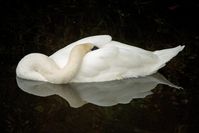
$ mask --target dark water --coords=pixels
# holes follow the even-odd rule
[[[172,84],[160,75],[154,75],[143,78],[131,79],[101,83],[78,84],[56,85],[40,82],[29,81],[20,79],[10,78],[9,81],[5,81],[5,84],[9,84],[3,96],[3,114],[4,126],[6,127],[6,131],[11,132],[109,132],[166,132],[185,132],[188,130],[190,117],[189,106],[189,101],[187,98],[185,90],[181,90],[174,88]]]
[[[199,70],[198,64],[199,39],[198,16],[199,4],[188,0],[180,1],[144,1],[137,0],[129,2],[116,0],[98,1],[85,0],[81,1],[71,0],[62,0],[56,3],[50,2],[46,3],[38,2],[23,2],[19,1],[11,2],[5,1],[0,3],[1,26],[0,53],[1,74],[0,83],[0,126],[1,132],[24,132],[59,133],[63,132],[74,133],[177,133],[190,133],[198,129],[199,118],[198,117],[199,110],[197,109],[199,100],[198,81]],[[154,50],[168,48],[183,44],[187,47],[159,71],[165,78],[167,85],[169,81],[178,86],[183,87],[181,90],[164,84],[159,84],[150,78],[113,82],[98,84],[72,84],[60,86],[37,82],[25,81],[16,78],[15,71],[18,61],[25,55],[34,52],[40,52],[49,55],[68,44],[81,38],[99,34],[109,34],[116,40],[143,48],[149,50]]]

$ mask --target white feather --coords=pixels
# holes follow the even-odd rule
[[[70,82],[97,82],[114,80],[132,77],[136,77],[149,75],[154,73],[158,71],[162,67],[171,59],[175,56],[181,51],[183,50],[184,46],[180,46],[173,48],[155,51],[154,52],[146,50],[115,41],[112,41],[111,36],[107,35],[101,35],[97,36],[93,36],[82,39],[71,44],[59,50],[49,57],[51,59],[56,63],[58,67],[63,68],[67,64],[69,55],[71,51],[74,46],[83,44],[84,43],[91,43],[99,48],[98,50],[91,51],[84,56],[81,66],[76,75]],[[21,67],[21,69],[17,72],[19,76],[25,74],[22,69],[27,67]],[[46,81],[41,77],[32,77],[33,80]],[[29,73],[29,79],[31,79],[31,75]]]

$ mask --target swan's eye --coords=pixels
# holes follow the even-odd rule
[[[99,48],[95,46],[90,50],[93,51],[99,49]]]

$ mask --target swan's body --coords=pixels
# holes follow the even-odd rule
[[[43,65],[38,67],[42,67],[41,71],[35,71],[34,69],[30,69],[31,66],[37,66],[39,57],[32,57],[37,55],[36,54],[32,54],[25,57],[26,58],[30,58],[25,60],[23,58],[19,63],[16,72],[17,72],[17,76],[25,79],[29,79],[41,81],[47,81],[53,83],[81,82],[94,82],[107,81],[126,78],[133,77],[144,76],[152,74],[162,67],[171,59],[175,56],[182,50],[183,50],[184,46],[180,46],[173,48],[151,52],[143,49],[132,46],[127,45],[116,41],[112,41],[111,37],[107,35],[102,35],[100,36],[94,36],[82,39],[67,46],[48,57],[46,55],[44,60],[50,60],[51,63],[46,64],[40,61]],[[88,52],[88,48],[84,54],[76,54],[71,58],[76,58],[79,60],[75,60],[69,68],[67,63],[74,59],[68,58],[72,56],[74,49],[78,46],[85,43],[93,44],[99,48],[98,50]],[[66,80],[52,81],[57,78],[53,78],[50,80],[43,75],[44,71],[48,71],[44,73],[54,73],[50,76],[57,76],[60,78],[69,78]],[[56,66],[58,70],[61,69],[62,76],[57,75],[57,71],[51,70],[51,65]],[[67,72],[70,72],[70,68],[72,72],[73,70],[72,76],[67,77]],[[77,51],[77,53],[80,52],[81,53],[81,50]],[[67,66],[67,70],[63,71]],[[75,66],[75,69],[72,67]],[[32,59],[36,58],[36,60]]]

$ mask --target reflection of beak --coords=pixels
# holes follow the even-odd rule
[[[119,103],[128,103],[133,100],[131,99],[139,98],[143,98],[147,96],[148,95],[152,94],[151,90],[155,88],[158,84],[164,84],[178,89],[181,88],[175,85],[170,82],[160,74],[155,74],[150,76],[137,78],[133,78],[121,80],[103,82],[89,83],[73,83],[58,85],[45,82],[30,81],[17,78],[17,82],[19,87],[24,91],[31,94],[44,97],[47,96],[54,95],[58,95],[66,100],[67,100],[71,107],[77,108],[82,106],[87,103],[91,103],[100,106],[111,106],[115,105]]]

